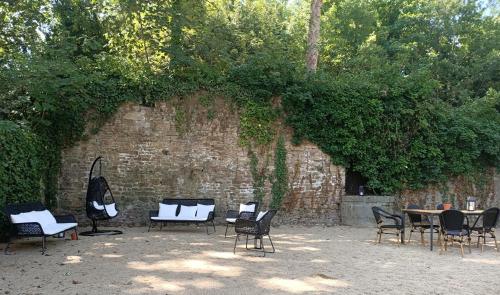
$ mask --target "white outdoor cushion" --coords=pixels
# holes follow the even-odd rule
[[[235,223],[236,222],[236,218],[226,218],[226,221],[230,223]]]
[[[177,215],[177,219],[184,220],[196,220],[196,216],[197,206],[187,206],[181,205],[181,207],[178,217]]]
[[[16,224],[17,223],[23,223],[28,222],[26,217],[26,213],[22,213],[18,214],[14,214],[10,215],[12,223]]]
[[[260,221],[268,211],[262,212],[264,211],[260,211],[256,219],[256,221]]]
[[[107,214],[111,217],[115,217],[118,213],[116,209],[116,204],[114,203],[112,203],[108,205],[105,205],[106,210]]]
[[[14,223],[25,223],[36,222],[43,226],[46,225],[55,224],[56,222],[55,218],[54,217],[48,210],[43,210],[45,211],[32,211],[19,214],[17,215],[19,216],[10,215],[15,217],[13,218],[18,220],[16,221],[13,220]]]
[[[178,218],[174,216],[168,217],[154,217],[154,216],[150,218],[153,220],[164,221],[171,220],[175,220]]]
[[[161,203],[159,203],[159,212],[158,217],[165,218],[175,218],[178,205],[174,204],[173,205],[169,205]]]
[[[93,206],[93,207],[99,210],[103,210],[105,209],[104,205],[100,205],[95,201],[94,200],[92,204]]]
[[[239,212],[241,213],[242,212],[255,212],[255,204],[248,205],[244,204],[240,204]]]
[[[197,211],[196,216],[198,220],[206,220],[208,217],[210,212],[214,210],[215,206],[216,205],[205,205],[197,203]]]
[[[53,235],[67,230],[77,226],[77,223],[53,223],[55,224],[42,225],[42,228],[44,232],[44,234],[49,235]]]

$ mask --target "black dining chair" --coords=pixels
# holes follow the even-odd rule
[[[408,242],[409,243],[411,239],[412,233],[417,231],[420,232],[421,236],[421,242],[424,246],[425,244],[424,234],[426,230],[430,230],[431,226],[430,220],[429,220],[428,216],[424,216],[424,215],[407,212],[407,214],[409,218],[411,226]],[[421,207],[415,204],[411,204],[407,206],[407,209],[421,209]],[[434,225],[434,231],[439,234],[439,225]]]
[[[444,250],[447,251],[447,245],[448,241],[455,241],[459,243],[462,257],[464,256],[464,252],[463,248],[464,238],[467,238],[468,242],[469,249],[469,253],[471,253],[471,239],[469,229],[469,223],[468,219],[465,214],[458,210],[446,210],[439,214],[441,232],[444,242]]]
[[[381,243],[382,234],[392,234],[397,236],[398,244],[400,243],[400,236],[404,229],[402,223],[403,216],[396,214],[392,214],[386,211],[379,207],[374,206],[372,209],[378,230],[377,233],[377,239],[378,243]]]
[[[481,252],[483,252],[484,246],[486,242],[486,237],[488,233],[492,239],[493,238],[495,242],[495,247],[498,252],[499,250],[496,238],[494,231],[500,214],[500,209],[495,207],[486,210],[478,217],[470,229],[471,234],[476,233],[478,239],[477,242],[477,247],[479,247],[480,241],[482,237],[483,242],[481,245]]]

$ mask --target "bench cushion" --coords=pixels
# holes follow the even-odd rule
[[[185,206],[181,205],[180,211],[177,217],[178,220],[196,220],[196,216],[197,206]]]
[[[43,225],[42,224],[42,228],[43,230],[45,235],[52,235],[68,230],[77,226],[77,223],[53,223],[55,224]]]
[[[196,216],[198,220],[204,220],[208,219],[209,213],[213,211],[215,207],[215,205],[209,205],[197,204],[197,211]]]
[[[168,205],[160,203],[159,204],[159,210],[158,217],[165,218],[175,218],[176,216],[176,212],[178,205]]]

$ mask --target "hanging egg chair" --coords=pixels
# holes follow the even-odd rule
[[[92,222],[92,227],[91,231],[80,233],[80,235],[88,236],[105,235],[111,235],[122,234],[122,231],[116,230],[98,230],[97,225],[97,221],[104,221],[112,219],[118,216],[119,211],[109,186],[105,178],[101,175],[102,169],[102,157],[98,156],[94,161],[90,169],[88,185],[86,197],[86,212],[88,217]],[[99,162],[99,176],[92,176],[97,162]]]

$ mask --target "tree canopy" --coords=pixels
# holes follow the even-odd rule
[[[87,127],[96,128],[124,101],[134,101],[146,105],[177,95],[184,95],[200,90],[223,94],[235,100],[242,109],[242,132],[245,144],[264,144],[272,139],[272,121],[280,117],[293,128],[296,141],[309,140],[331,155],[335,164],[345,165],[367,178],[372,189],[388,193],[407,188],[418,188],[460,174],[471,175],[487,167],[499,167],[500,151],[500,83],[500,27],[497,1],[425,0],[324,0],[322,5],[318,69],[315,73],[306,70],[307,33],[311,6],[309,1],[265,0],[246,1],[224,0],[198,1],[194,0],[145,1],[127,0],[11,0],[0,2],[0,119],[12,121],[36,134],[41,143],[45,172],[43,191],[48,199],[53,195],[60,150],[81,138]],[[282,99],[278,107],[275,98]]]

